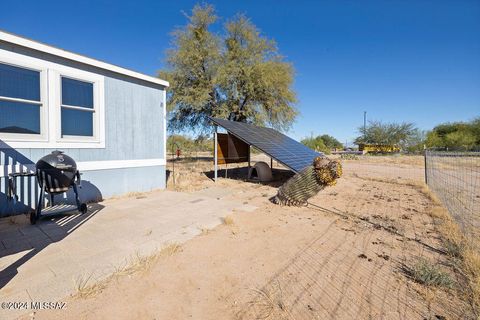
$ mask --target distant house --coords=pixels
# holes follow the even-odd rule
[[[166,88],[170,85],[166,81],[5,32],[0,31],[0,216],[24,211],[35,206],[36,181],[23,181],[19,201],[14,203],[6,197],[9,173],[33,169],[38,159],[54,150],[61,150],[76,160],[84,182],[80,196],[86,201],[131,192],[146,191],[166,186]]]
[[[391,144],[369,144],[361,143],[357,146],[359,146],[359,152],[360,150],[363,154],[370,153],[381,153],[386,154],[397,153],[401,151],[401,150],[397,145]]]

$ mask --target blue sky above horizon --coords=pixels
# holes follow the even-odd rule
[[[480,115],[480,1],[272,1],[211,1],[221,18],[218,28],[237,13],[245,13],[266,37],[275,39],[280,51],[296,69],[295,84],[299,102],[297,106],[301,113],[289,133],[293,138],[300,139],[306,136],[328,133],[343,141],[352,141],[363,122],[363,111],[367,111],[368,120],[412,122],[425,131],[442,122],[467,121]],[[141,72],[152,75],[164,66],[165,51],[170,45],[170,31],[187,23],[183,12],[189,12],[197,1],[174,1],[170,2],[150,1],[25,1],[3,0],[0,4],[0,29]]]

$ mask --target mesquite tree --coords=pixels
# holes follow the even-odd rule
[[[262,36],[257,28],[244,15],[239,15],[225,24],[222,35],[212,32],[212,25],[218,20],[213,7],[209,5],[196,5],[193,9],[187,25],[174,31],[172,47],[167,53],[167,69],[159,72],[159,76],[169,81],[171,85],[168,91],[169,123],[169,130],[192,130],[198,132],[210,131],[207,116],[213,116],[235,121],[247,122],[259,125],[269,125],[281,130],[288,129],[299,112],[295,109],[296,95],[292,88],[294,70],[291,64],[284,61],[274,42]]]
[[[402,122],[404,123],[384,123],[380,121],[370,121],[364,131],[363,126],[358,128],[358,132],[362,134],[354,140],[356,144],[364,143],[371,144],[382,144],[397,145],[404,149],[410,147],[414,144],[421,143],[423,133],[412,123]]]

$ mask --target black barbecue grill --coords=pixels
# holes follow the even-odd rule
[[[82,213],[88,212],[86,204],[80,202],[78,192],[78,187],[81,181],[79,172],[74,160],[60,151],[53,151],[52,153],[41,158],[35,165],[35,173],[14,173],[10,174],[9,185],[9,194],[11,198],[19,199],[16,195],[16,177],[36,176],[40,189],[36,210],[30,213],[30,221],[33,225],[42,215],[42,211],[44,204],[45,192],[50,195],[49,209],[56,214],[71,210],[71,207],[63,206],[64,210],[54,210],[54,195],[66,192],[72,187],[75,194],[75,198],[78,211]]]

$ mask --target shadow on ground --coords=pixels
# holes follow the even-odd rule
[[[105,207],[100,204],[93,203],[88,205],[88,212],[84,214],[73,212],[48,217],[44,217],[39,220],[36,225],[31,225],[27,215],[14,216],[0,219],[0,233],[2,236],[0,240],[0,267],[3,268],[0,272],[0,289],[6,286],[18,273],[18,269],[40,252],[51,244],[62,240],[71,234]],[[19,259],[12,256],[25,252]]]
[[[258,183],[276,188],[280,187],[282,185],[290,178],[294,175],[294,172],[286,169],[278,169],[276,168],[272,169],[272,175],[273,179],[269,182],[261,182],[255,179],[248,179],[248,167],[242,167],[238,168],[224,169],[219,169],[217,172],[218,177],[229,179],[236,180],[258,184]],[[203,172],[210,179],[214,180],[214,170]]]

